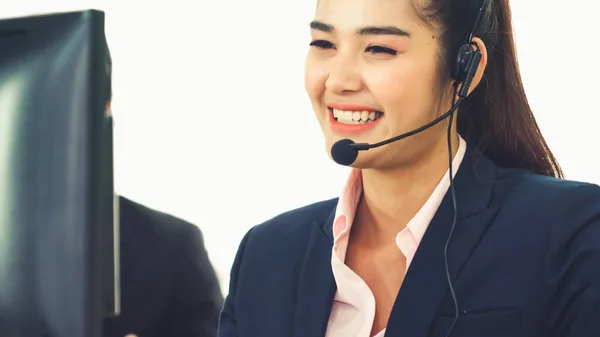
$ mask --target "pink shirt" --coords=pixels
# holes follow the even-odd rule
[[[375,299],[368,285],[344,263],[349,237],[350,229],[354,219],[356,208],[362,194],[362,178],[360,170],[356,169],[351,172],[337,206],[333,227],[334,244],[332,254],[332,269],[337,286],[337,290],[331,312],[325,337],[370,337],[372,327],[375,315]],[[446,172],[430,197],[402,231],[398,233],[395,239],[397,246],[406,258],[406,268],[408,269],[419,244],[430,222],[441,203],[450,185],[448,172]],[[458,170],[466,149],[466,142],[459,136],[459,145],[457,153],[453,160],[453,175]],[[374,336],[383,337],[385,333],[385,328]]]

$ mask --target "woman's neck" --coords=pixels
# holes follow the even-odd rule
[[[356,221],[359,225],[355,230],[363,232],[360,236],[372,244],[377,246],[381,242],[387,242],[403,229],[421,208],[431,195],[448,169],[448,161],[447,144],[445,140],[434,147],[430,153],[410,166],[391,170],[362,169],[363,195],[357,209]],[[452,146],[454,158],[458,149],[458,136],[456,136]]]

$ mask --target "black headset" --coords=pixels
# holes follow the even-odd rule
[[[489,5],[490,0],[480,0],[478,13],[475,21],[465,43],[460,46],[458,50],[455,63],[452,69],[452,76],[456,81],[454,85],[455,92],[453,96],[452,106],[456,107],[468,96],[468,92],[472,81],[479,67],[479,64],[483,55],[478,45],[472,42],[473,37],[485,10]],[[453,168],[452,162],[453,160],[451,142],[451,133],[454,111],[451,109],[447,135],[449,163],[449,170],[450,190],[452,195],[454,210],[454,216],[452,225],[444,249],[444,259],[448,284],[454,305],[455,313],[453,322],[446,336],[449,337],[458,321],[459,315],[459,309],[457,297],[453,285],[449,267],[447,250],[453,235],[457,219],[457,206],[456,195],[454,187]],[[462,83],[460,90],[457,87]],[[458,95],[459,102],[456,101]]]
[[[364,143],[356,143],[350,139],[342,139],[333,144],[331,151],[332,160],[341,165],[350,165],[355,161],[358,155],[359,151],[364,151],[382,146],[405,138],[421,132],[439,123],[447,118],[452,116],[467,96],[471,83],[477,72],[481,59],[483,55],[477,44],[472,41],[474,33],[481,19],[483,11],[488,5],[491,0],[472,0],[475,1],[480,1],[478,13],[474,24],[465,43],[460,46],[457,53],[456,60],[451,70],[451,74],[455,81],[455,92],[451,109],[430,122],[420,127],[410,131],[374,144]],[[462,84],[459,90],[458,84]],[[452,122],[452,118],[450,118],[450,125]]]
[[[459,47],[454,64],[451,70],[451,74],[454,79],[454,93],[450,110],[425,125],[410,131],[374,144],[364,143],[355,143],[350,139],[342,139],[333,144],[331,151],[331,155],[334,161],[341,165],[351,165],[356,159],[359,152],[382,146],[408,137],[423,131],[439,123],[449,117],[447,136],[449,170],[450,192],[452,197],[454,212],[452,225],[446,241],[443,253],[447,280],[454,304],[455,312],[454,320],[446,336],[449,337],[459,319],[459,309],[458,302],[451,278],[447,252],[453,235],[457,220],[457,204],[453,174],[453,155],[451,137],[453,120],[455,112],[468,95],[469,89],[478,69],[483,54],[478,45],[472,42],[473,37],[481,19],[484,11],[490,4],[490,0],[470,0],[479,2],[479,9],[474,23],[466,41]]]

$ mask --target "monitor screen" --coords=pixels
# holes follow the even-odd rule
[[[110,58],[104,33],[104,12],[90,10],[85,11],[0,20],[0,336],[21,337],[100,337],[102,320],[107,315],[119,312],[118,254],[118,221],[113,182],[112,119],[105,110],[108,95]]]

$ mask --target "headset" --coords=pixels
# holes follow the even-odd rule
[[[331,151],[331,156],[335,162],[341,165],[351,165],[356,159],[359,152],[382,146],[416,134],[429,128],[450,117],[447,132],[448,155],[450,188],[453,202],[454,212],[452,225],[444,247],[444,258],[447,280],[454,305],[455,313],[453,323],[445,337],[449,337],[457,323],[459,316],[459,308],[457,298],[451,278],[447,252],[454,232],[457,220],[457,205],[453,174],[451,135],[454,113],[468,95],[471,84],[477,72],[483,54],[478,45],[473,42],[473,38],[485,11],[490,5],[492,0],[474,0],[479,2],[478,12],[474,23],[465,42],[459,47],[454,64],[452,65],[451,74],[454,81],[454,92],[451,109],[430,122],[418,128],[400,135],[374,144],[362,143],[356,143],[349,139],[342,139],[333,144]]]
[[[483,55],[477,44],[473,43],[473,37],[483,16],[484,12],[489,5],[490,0],[480,0],[480,4],[476,18],[466,42],[459,47],[455,64],[452,70],[452,76],[456,81],[454,84],[453,106],[457,106],[468,96],[468,92],[472,81],[478,69],[481,59]],[[451,131],[455,108],[451,113],[447,131],[447,137],[449,164],[449,172],[450,188],[454,207],[453,222],[444,249],[444,259],[447,281],[453,301],[455,313],[453,322],[445,337],[449,337],[457,324],[459,316],[459,308],[458,301],[451,277],[448,259],[448,248],[454,232],[457,220],[457,205],[453,174],[451,136]],[[457,91],[458,83],[462,83],[461,89]],[[458,95],[458,101],[455,100]]]
[[[491,0],[473,0],[476,1],[481,1],[479,7],[476,19],[465,43],[460,46],[457,53],[456,60],[451,70],[451,74],[455,81],[455,93],[451,109],[430,122],[418,128],[386,140],[374,144],[362,143],[356,143],[350,139],[342,139],[334,143],[330,151],[332,159],[337,163],[341,165],[351,165],[356,159],[359,152],[382,146],[402,139],[424,131],[453,115],[455,111],[461,104],[467,96],[473,79],[477,72],[481,59],[483,55],[477,44],[473,43],[472,39],[481,19],[485,8],[487,7]],[[459,90],[458,84],[462,84]]]

